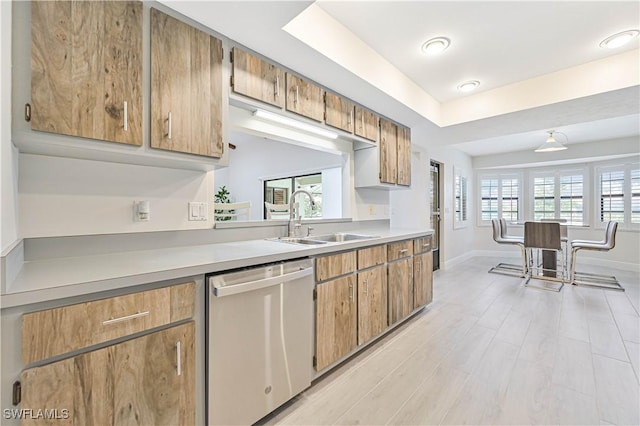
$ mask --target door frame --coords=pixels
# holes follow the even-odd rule
[[[444,235],[444,218],[443,214],[444,198],[445,185],[444,184],[444,163],[431,159],[429,168],[430,176],[430,188],[433,183],[432,180],[431,168],[435,166],[438,170],[438,194],[437,199],[439,206],[439,217],[438,224],[433,224],[433,215],[434,209],[432,196],[430,199],[430,207],[431,223],[436,233],[436,237],[434,243],[434,247],[437,242],[437,247],[433,253],[433,269],[434,271],[439,269],[443,259]]]

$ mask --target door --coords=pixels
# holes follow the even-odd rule
[[[411,186],[411,129],[399,126],[397,130],[397,160],[398,166],[397,181],[398,185]]]
[[[242,50],[234,46],[232,60],[232,71],[233,75],[232,84],[232,90],[237,93],[250,97],[281,108],[285,106],[284,87],[284,71],[280,68]]]
[[[426,252],[414,256],[414,309],[432,302],[432,278],[433,274],[432,257],[432,252]]]
[[[380,143],[379,152],[380,162],[379,166],[380,178],[380,182],[393,184],[397,183],[397,125],[385,119],[380,119]]]
[[[443,189],[443,178],[444,174],[442,172],[443,165],[440,163],[432,160],[430,163],[430,189],[431,209],[432,227],[434,231],[432,242],[433,262],[433,269],[434,271],[439,269],[440,261],[440,249],[442,241],[442,231],[441,210]]]
[[[131,1],[122,2],[114,1],[93,2],[89,1],[33,1],[31,13],[31,100],[33,107],[31,127],[36,130],[142,146],[142,59],[143,7],[141,2]]]
[[[24,419],[22,425],[42,424],[104,425],[109,424],[150,424],[156,425],[195,424],[195,322],[191,322],[60,361],[23,371],[21,376],[22,390],[22,407],[60,408],[57,414],[65,419],[48,422],[35,419]]]
[[[320,87],[300,77],[287,73],[286,76],[286,109],[290,111],[320,122],[324,119],[324,102],[323,98],[324,90]]]
[[[389,326],[403,319],[409,315],[413,309],[413,284],[412,261],[412,256],[402,260],[396,261],[388,264],[388,276]]]
[[[317,295],[316,306],[316,370],[319,371],[336,361],[357,347],[357,328],[356,275],[350,275],[345,277],[325,282],[316,286]]]
[[[378,142],[379,124],[378,116],[374,113],[356,104],[355,109],[355,126],[354,133],[359,136],[374,142]]]
[[[330,92],[325,92],[325,123],[330,126],[344,130],[350,133],[353,133],[354,127],[354,104],[346,99],[340,96]]]
[[[387,315],[387,290],[386,267],[383,265],[358,273],[358,345],[365,343],[374,337],[380,334],[386,329],[388,320]]]

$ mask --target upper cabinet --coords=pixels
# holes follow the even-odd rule
[[[137,1],[104,1],[100,2],[64,1],[32,1],[31,6],[31,128],[36,130],[135,145],[142,145],[142,42],[143,4]]]
[[[356,105],[355,108],[355,129],[354,131],[355,135],[359,136],[374,142],[378,142],[379,130],[379,117],[374,113],[360,106]]]
[[[284,86],[285,82],[285,72],[280,68],[234,46],[232,53],[232,77],[231,84],[233,92],[282,108],[285,106]]]
[[[219,158],[223,152],[222,129],[222,110],[223,106],[222,83],[222,41],[155,9],[151,9],[151,146],[155,148]]]
[[[411,129],[399,125],[397,128],[397,184],[399,185],[410,186],[411,182]]]
[[[409,128],[404,127],[384,118],[380,118],[379,141],[379,146],[355,150],[355,186],[385,189],[398,189],[410,186],[411,182],[411,133]],[[356,126],[358,122],[356,118]]]
[[[309,81],[290,73],[286,73],[286,108],[287,110],[317,121],[322,122],[324,117],[324,101],[323,97],[324,91],[321,87]]]
[[[354,110],[355,104],[344,98],[339,95],[329,92],[325,92],[325,123],[330,126],[343,130],[350,133],[354,133]]]
[[[397,182],[397,150],[398,146],[397,139],[397,125],[388,120],[382,119],[380,121],[380,144],[379,148],[380,154],[379,174],[380,178],[380,182],[394,184]]]

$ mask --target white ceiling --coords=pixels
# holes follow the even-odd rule
[[[598,46],[601,40],[616,32],[640,28],[640,2],[589,1],[585,2],[533,1],[492,2],[480,1],[317,1],[162,1],[168,6],[217,32],[389,117],[416,128],[424,128],[436,143],[454,146],[473,156],[534,149],[545,140],[545,130],[554,129],[568,133],[570,144],[640,135],[640,95],[638,83],[613,91],[588,93],[588,88],[580,88],[582,95],[528,108],[523,108],[440,128],[421,111],[351,69],[339,64],[334,56],[317,50],[282,29],[310,6],[318,6],[334,20],[371,48],[373,53],[396,69],[389,77],[406,76],[420,94],[443,105],[471,101],[475,95],[461,94],[454,88],[462,81],[475,78],[481,82],[479,93],[499,94],[507,104],[516,99],[519,93],[505,89],[541,76],[600,60],[606,60],[626,51],[638,52],[639,40],[617,50],[605,50]],[[451,47],[440,56],[428,58],[420,54],[420,45],[436,35],[451,38]],[[566,89],[547,84],[550,93]],[[640,64],[640,54],[634,56]],[[318,34],[328,38],[332,34]]]

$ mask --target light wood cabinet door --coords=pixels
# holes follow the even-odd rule
[[[222,155],[223,148],[222,133],[222,42],[207,34],[155,9],[151,9],[151,147],[160,149],[218,158]]]
[[[236,47],[232,49],[232,90],[236,93],[273,105],[283,108],[285,104],[284,88],[285,80],[285,72],[281,68],[243,50]]]
[[[316,370],[319,371],[336,361],[350,352],[357,346],[357,284],[355,275],[349,275],[341,278],[316,285]]]
[[[413,309],[413,302],[414,298],[413,291],[414,286],[413,281],[413,273],[412,269],[413,263],[412,258],[407,258],[387,264],[388,275],[389,326],[403,319],[409,315]]]
[[[395,242],[387,244],[387,258],[389,262],[399,259],[409,257],[413,255],[413,251],[414,245],[411,240],[406,240],[404,241]]]
[[[324,112],[324,106],[323,97],[324,91],[321,87],[302,78],[290,73],[286,73],[286,109],[290,111],[320,122],[323,120]]]
[[[325,123],[330,126],[352,133],[354,132],[354,108],[355,104],[340,96],[330,92],[325,92]]]
[[[433,261],[432,252],[427,252],[414,256],[414,308],[417,308],[426,305],[432,301],[433,273]]]
[[[385,119],[380,119],[380,135],[379,158],[380,162],[379,166],[380,182],[395,184],[397,181],[397,125]]]
[[[386,266],[383,265],[358,273],[358,345],[363,344],[382,333],[387,327],[388,319]]]
[[[315,267],[316,281],[319,282],[354,272],[356,269],[356,251],[349,251],[351,252],[340,253],[333,255],[324,256],[316,258]]]
[[[432,236],[427,236],[423,237],[414,239],[414,254],[417,254],[430,251],[432,250]]]
[[[355,126],[354,133],[359,136],[374,142],[378,142],[379,132],[379,117],[374,113],[356,104],[354,111],[355,111]]]
[[[41,424],[99,425],[116,424],[190,425],[195,423],[195,322],[187,323],[61,361],[23,371],[21,375],[22,392],[22,406],[34,409],[55,407],[69,410],[67,419],[45,422],[41,420],[23,421],[22,425]]]
[[[33,1],[31,8],[31,99],[32,107],[31,128],[36,130],[135,145],[142,145],[142,42],[143,8],[141,1]]]
[[[409,128],[399,126],[397,130],[397,161],[398,165],[397,182],[398,185],[411,186],[411,132]]]

